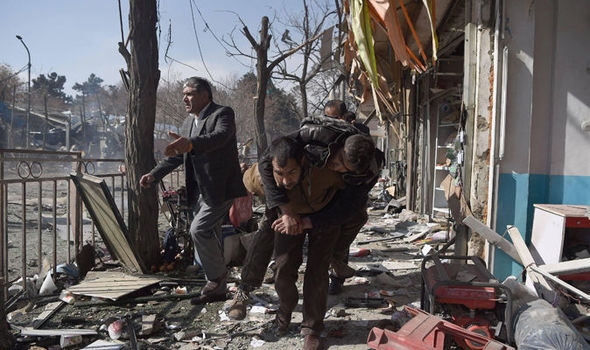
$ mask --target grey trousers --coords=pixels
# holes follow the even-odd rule
[[[221,226],[222,222],[233,202],[233,199],[224,202],[220,205],[216,206],[211,206],[204,202],[202,195],[200,196],[195,209],[195,216],[191,224],[190,231],[194,247],[195,259],[199,265],[203,268],[205,275],[208,280],[214,280],[222,276],[227,270],[224,259]]]

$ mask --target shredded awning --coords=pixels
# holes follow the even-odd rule
[[[380,31],[385,32],[389,48],[393,51],[396,63],[422,74],[436,63],[438,50],[437,19],[447,11],[452,0],[422,0],[421,2],[404,0],[349,0],[345,5],[345,10],[349,17],[349,36],[347,45],[352,52],[347,60],[347,66],[351,72],[351,76],[359,80],[364,88],[361,103],[366,102],[369,92],[372,96],[377,115],[381,118],[379,105],[385,106],[392,114],[399,110],[396,101],[392,101],[392,96],[397,95],[398,91],[391,91],[392,87],[398,90],[400,86],[399,81],[393,82],[387,80],[383,65],[378,62],[379,53],[376,47],[376,33]]]

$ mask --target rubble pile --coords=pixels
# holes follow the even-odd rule
[[[240,275],[240,266],[231,267],[227,301],[198,306],[190,305],[190,298],[197,294],[206,281],[197,269],[163,271],[143,276],[131,275],[114,262],[103,261],[100,267],[80,274],[76,265],[60,265],[57,274],[26,279],[26,290],[21,279],[11,286],[7,307],[7,318],[19,349],[99,348],[110,349],[254,349],[301,348],[304,341],[297,328],[301,320],[301,301],[294,314],[288,335],[278,336],[273,326],[278,299],[272,283],[271,269],[262,287],[251,294],[248,316],[240,322],[228,319],[227,312]],[[448,336],[446,348],[467,348],[477,339],[493,342],[506,349],[512,349],[516,341],[532,342],[522,338],[523,326],[506,328],[517,311],[522,319],[532,316],[523,312],[522,305],[539,310],[539,298],[527,294],[526,298],[515,299],[522,291],[512,293],[510,288],[492,280],[492,290],[501,290],[491,303],[478,299],[467,309],[463,300],[455,304],[457,288],[480,287],[475,281],[476,271],[449,268],[449,260],[444,258],[446,253],[452,253],[453,231],[451,222],[444,219],[435,221],[398,207],[383,207],[369,210],[369,220],[357,237],[350,250],[349,263],[356,271],[354,276],[346,280],[341,294],[329,295],[324,336],[328,347],[342,349],[367,349],[384,334],[390,338],[400,337],[412,344],[409,348],[421,349],[416,341],[410,340],[407,329],[415,317],[422,317],[420,324],[433,323],[449,332],[457,326],[464,332]],[[588,304],[579,300],[577,304],[568,303],[553,321],[576,337],[567,339],[583,350],[589,345],[583,338],[588,336]],[[438,283],[442,291],[429,290],[426,270],[446,274],[453,283]],[[303,280],[304,264],[300,270],[299,289]],[[511,288],[524,285],[513,278]],[[475,311],[486,304],[485,312]],[[480,289],[471,289],[471,293],[479,293]],[[515,340],[514,329],[521,338]],[[575,318],[575,324],[566,323]],[[511,309],[505,314],[508,303]]]

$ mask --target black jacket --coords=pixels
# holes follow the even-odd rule
[[[201,193],[206,203],[213,206],[218,205],[227,200],[248,195],[243,183],[239,164],[236,135],[235,116],[234,111],[229,107],[218,105],[211,102],[204,114],[204,121],[200,130],[195,131],[196,136],[190,137],[193,148],[189,153],[163,159],[150,173],[159,181],[182,163],[185,167],[185,176],[188,200],[193,204],[197,199]],[[192,115],[185,119],[181,131],[181,135],[188,138],[193,128],[197,128]]]
[[[328,117],[310,117],[302,121],[301,128],[290,135],[304,146],[306,157],[314,166],[325,167],[329,156],[338,149],[344,147],[344,142],[348,136],[363,133],[348,122]],[[343,174],[343,179],[346,185],[343,195],[355,199],[354,203],[364,203],[365,207],[368,199],[368,193],[377,181],[384,163],[384,155],[379,149],[375,149],[375,158],[367,172],[363,174]],[[270,209],[286,203],[288,199],[284,190],[276,186],[273,175],[272,160],[266,153],[258,164],[266,196],[266,204]],[[352,207],[359,208],[358,204],[350,206],[344,204],[347,208]]]

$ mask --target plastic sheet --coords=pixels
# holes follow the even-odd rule
[[[542,349],[549,350],[553,349],[566,350],[590,350],[590,346],[577,331],[560,309],[554,307],[542,298],[525,303],[516,315],[514,335],[516,346],[519,350],[537,350]]]

